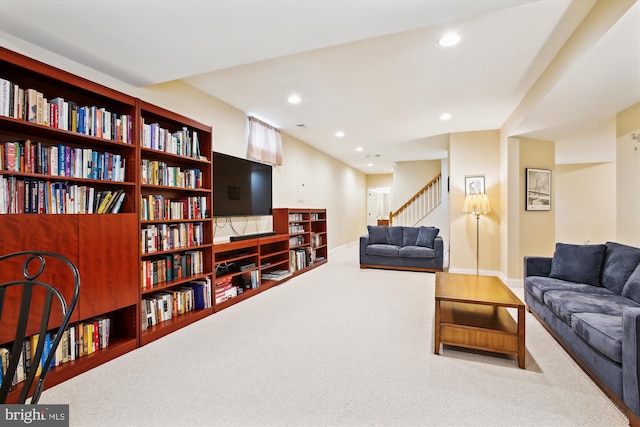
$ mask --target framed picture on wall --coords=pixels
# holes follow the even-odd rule
[[[485,176],[465,176],[465,196],[472,194],[485,194]]]
[[[551,170],[544,169],[526,168],[526,210],[535,211],[550,211],[551,205]]]

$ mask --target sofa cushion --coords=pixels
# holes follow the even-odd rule
[[[600,294],[570,291],[561,291],[547,291],[544,295],[544,302],[550,309],[555,314],[567,325],[571,325],[571,318],[573,314],[580,313],[597,313],[622,316],[622,307],[640,307],[640,304],[620,295],[610,294]]]
[[[614,293],[608,289],[585,284],[572,282],[548,277],[534,276],[528,276],[525,281],[525,289],[539,301],[544,303],[544,296],[545,292],[555,290],[564,290],[595,293],[598,294],[611,295]]]
[[[370,255],[390,257],[398,257],[400,247],[395,245],[383,244],[371,244],[367,246],[365,251],[366,255]]]
[[[374,226],[368,225],[369,241],[370,244],[390,244],[389,236],[388,235],[387,226]]]
[[[594,313],[577,313],[572,316],[572,328],[576,334],[592,347],[611,359],[618,363],[622,363],[622,316]]]
[[[555,251],[552,260],[551,270],[549,277],[565,280],[577,283],[583,283],[596,286],[600,286],[600,280],[604,255],[607,246],[601,244],[595,245],[577,245],[560,243],[556,243]]]
[[[626,281],[636,268],[640,262],[640,248],[633,247],[613,242],[607,242],[602,274],[602,285],[617,294],[621,294]]]
[[[631,275],[630,275],[625,284],[622,291],[622,295],[633,300],[638,303],[640,303],[640,265],[638,265]]]
[[[434,248],[434,241],[437,236],[439,232],[439,229],[435,227],[430,227],[420,226],[419,231],[416,242],[416,246],[420,246],[430,248]]]
[[[422,247],[418,246],[405,246],[399,249],[399,256],[409,258],[435,258],[435,250],[431,248]]]
[[[388,229],[389,243],[393,245],[400,246],[404,245],[403,244],[403,227],[401,226],[389,226]]]
[[[417,239],[419,231],[419,227],[403,227],[403,239],[402,246],[415,246],[416,244]]]

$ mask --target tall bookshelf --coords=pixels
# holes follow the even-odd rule
[[[80,299],[72,321],[73,325],[89,324],[96,316],[110,320],[109,345],[51,369],[46,386],[51,386],[136,348],[138,341],[138,314],[137,267],[130,260],[139,254],[135,242],[138,234],[136,165],[138,157],[134,136],[137,120],[136,99],[10,51],[0,47],[0,157],[0,254],[23,250],[43,250],[61,253],[70,259],[79,269],[81,280]],[[11,312],[12,302],[8,301],[0,330],[0,347],[7,347],[13,338],[9,332],[15,319]],[[60,315],[54,315],[49,325],[52,334],[60,323]],[[18,382],[8,399],[16,398],[21,388]],[[5,269],[0,272],[0,282],[8,279]],[[60,272],[54,270],[49,278],[53,283]],[[40,300],[32,303],[33,311],[40,310]],[[26,333],[35,334],[38,325],[32,325]],[[62,289],[63,294],[68,300],[72,289]],[[116,210],[117,197],[121,199]]]
[[[327,219],[326,209],[290,208],[278,208],[273,210],[273,221],[274,231],[278,234],[285,234],[289,236],[290,270],[296,275],[323,264],[328,261],[327,227],[326,223]]]
[[[139,146],[140,156],[139,191],[140,205],[140,258],[141,334],[140,343],[143,345],[213,313],[212,295],[213,269],[212,175],[212,134],[211,127],[143,101],[137,101],[142,121]]]

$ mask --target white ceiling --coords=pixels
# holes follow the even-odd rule
[[[573,30],[567,11],[577,5],[569,0],[352,0],[331,1],[311,0],[121,0],[0,0],[0,44],[4,34],[29,42],[138,87],[179,79],[265,121],[366,173],[389,173],[395,162],[447,157],[446,140],[443,133],[501,128],[545,66]],[[640,5],[636,2],[624,16],[573,63],[535,108],[529,110],[517,128],[520,134],[555,139],[570,131],[568,127],[611,117],[640,99]],[[463,40],[456,47],[442,48],[436,43],[439,36],[450,29],[459,32]],[[302,103],[293,106],[285,100],[292,92],[301,95]],[[451,121],[438,120],[443,111],[453,114]],[[577,0],[586,12],[590,3],[586,0]],[[333,135],[340,129],[347,135],[339,139]]]

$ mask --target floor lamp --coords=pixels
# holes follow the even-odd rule
[[[479,275],[479,219],[481,215],[489,213],[491,209],[489,200],[487,194],[471,194],[466,196],[463,206],[463,212],[470,213],[475,216],[476,222],[476,275]]]

